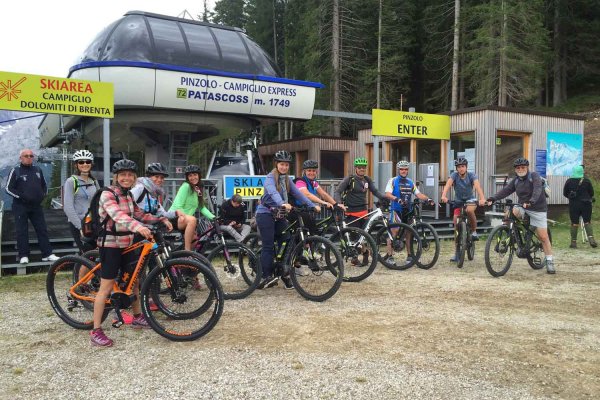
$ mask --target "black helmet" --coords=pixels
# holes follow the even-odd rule
[[[455,163],[455,167],[462,165],[468,165],[468,160],[464,157],[459,157],[455,160],[454,165]]]
[[[122,159],[114,163],[112,167],[112,174],[116,174],[123,171],[128,171],[137,172],[137,165],[134,161],[126,159]]]
[[[514,168],[518,166],[529,166],[529,162],[526,158],[520,157],[516,159],[515,159],[513,163],[513,166]]]
[[[191,173],[195,173],[200,174],[200,167],[197,165],[191,164],[193,165],[187,165],[189,166],[185,167],[184,172],[186,176]]]
[[[281,151],[277,151],[274,156],[274,160],[277,162],[290,162],[292,161],[292,157],[290,153],[289,152],[284,150],[279,150]]]
[[[168,177],[167,168],[162,164],[157,162],[155,163],[149,163],[146,169],[146,175],[150,176],[155,175],[162,175],[166,177]]]
[[[303,164],[302,168],[305,169],[317,169],[318,167],[318,162],[314,160],[307,160],[303,162]]]

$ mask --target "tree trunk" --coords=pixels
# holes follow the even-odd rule
[[[340,99],[341,95],[340,90],[340,27],[339,4],[339,0],[333,0],[333,10],[332,33],[332,53],[333,75],[333,94],[332,92],[333,98],[333,111],[340,112]],[[333,136],[338,137],[341,135],[341,121],[339,117],[333,117]]]
[[[502,23],[500,35],[499,69],[498,84],[498,106],[506,106],[507,95],[506,90],[506,53],[507,37],[506,39],[507,31],[507,15],[505,7],[505,1],[503,0],[501,4],[502,16]]]
[[[458,105],[459,64],[459,45],[460,23],[459,25],[460,17],[460,0],[455,0],[455,7],[454,30],[453,59],[452,76],[452,87],[451,110],[456,110]]]
[[[554,30],[553,51],[554,55],[553,60],[553,106],[557,106],[562,103],[563,96],[562,93],[562,60],[561,58],[562,54],[561,50],[562,44],[562,39],[560,29],[560,4],[561,0],[555,0],[554,19]]]

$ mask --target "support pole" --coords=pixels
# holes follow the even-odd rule
[[[110,120],[107,118],[103,118],[103,160],[104,182],[104,186],[108,186],[111,184],[110,177],[111,176],[110,171]]]

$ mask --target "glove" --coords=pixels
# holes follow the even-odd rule
[[[491,197],[487,199],[486,202],[492,204],[494,204],[495,200],[495,199]]]
[[[432,206],[435,205],[435,201],[433,199],[429,198],[428,197],[427,202],[428,204]]]

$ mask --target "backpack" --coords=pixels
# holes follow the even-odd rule
[[[107,215],[104,220],[100,221],[99,208],[99,203],[102,192],[108,191],[113,194],[117,203],[119,203],[119,197],[115,191],[107,187],[105,187],[97,191],[96,191],[91,200],[90,205],[82,221],[82,229],[81,227],[82,237],[88,242],[96,242],[98,238],[102,237],[105,239],[107,233],[106,228],[108,222],[111,218]],[[116,228],[113,223],[113,228],[110,235],[119,236],[128,235],[132,233],[128,232],[116,232]]]
[[[551,190],[548,182],[546,178],[545,178],[540,175],[540,179],[541,179],[545,197],[548,198],[549,198],[551,194]],[[532,184],[533,183],[533,179],[531,173],[529,176],[529,180]]]
[[[79,180],[76,175],[72,175],[71,177],[73,181],[73,194],[77,193],[77,192],[81,186],[79,182]],[[64,194],[65,186],[64,183],[61,187],[61,201],[62,207],[64,210]],[[98,188],[98,184],[97,180],[92,178],[93,182],[93,184],[87,184],[82,186],[86,186],[85,187],[93,185],[97,188]]]

